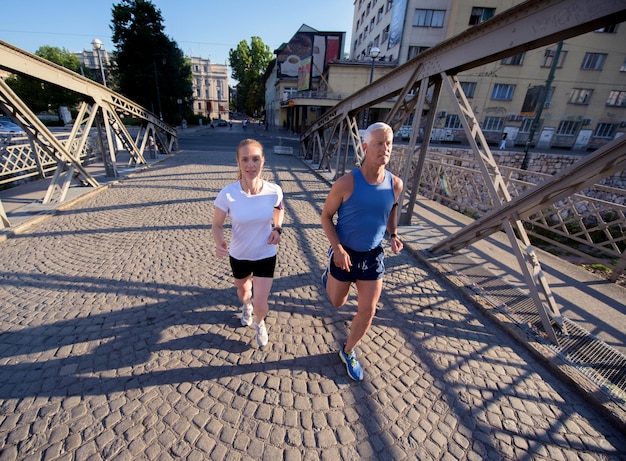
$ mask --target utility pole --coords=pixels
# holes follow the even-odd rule
[[[524,151],[524,157],[522,162],[521,169],[527,170],[529,162],[529,149],[536,130],[537,130],[544,106],[551,87],[551,86],[558,63],[563,44],[563,42],[559,40],[547,79],[544,88],[541,93],[538,103],[537,102],[538,107],[535,112],[535,116],[531,124],[528,140],[527,140]]]

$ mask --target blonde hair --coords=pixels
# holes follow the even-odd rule
[[[239,167],[239,157],[240,149],[248,145],[252,145],[256,147],[260,150],[262,160],[264,161],[265,159],[263,151],[263,146],[259,141],[250,138],[246,138],[241,141],[238,145],[236,151],[236,160]],[[238,174],[237,178],[239,181],[242,177],[241,168],[238,168]]]

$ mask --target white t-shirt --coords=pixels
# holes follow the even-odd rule
[[[264,181],[260,193],[251,196],[242,190],[240,182],[238,181],[226,186],[219,192],[215,200],[214,205],[224,211],[230,218],[232,229],[232,236],[229,248],[229,255],[236,259],[256,261],[276,255],[276,245],[268,244],[272,228],[272,222],[274,210],[283,200],[283,191],[278,185]]]

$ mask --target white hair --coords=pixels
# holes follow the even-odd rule
[[[384,130],[384,131],[393,133],[392,128],[387,124],[383,122],[376,122],[368,126],[363,136],[363,142],[367,144],[371,141],[372,136],[375,131]]]

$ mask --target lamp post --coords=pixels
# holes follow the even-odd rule
[[[373,47],[370,49],[369,56],[372,58],[371,65],[369,81],[369,84],[372,84],[373,78],[375,63],[376,58],[380,55],[380,49],[377,47]],[[369,107],[367,107],[364,116],[364,124],[363,128],[366,129],[369,123]]]
[[[154,75],[155,81],[156,92],[158,108],[159,112],[159,118],[162,122],[163,118],[161,104],[158,75],[156,61],[156,55],[153,54]]]
[[[103,85],[107,87],[103,64],[101,56],[101,49],[103,44],[100,39],[95,38],[91,43],[98,56],[98,60],[101,73],[102,81]]]
[[[181,129],[184,129],[183,119],[182,104],[183,100],[180,98],[177,99],[177,104],[179,105],[180,119],[181,125]]]

